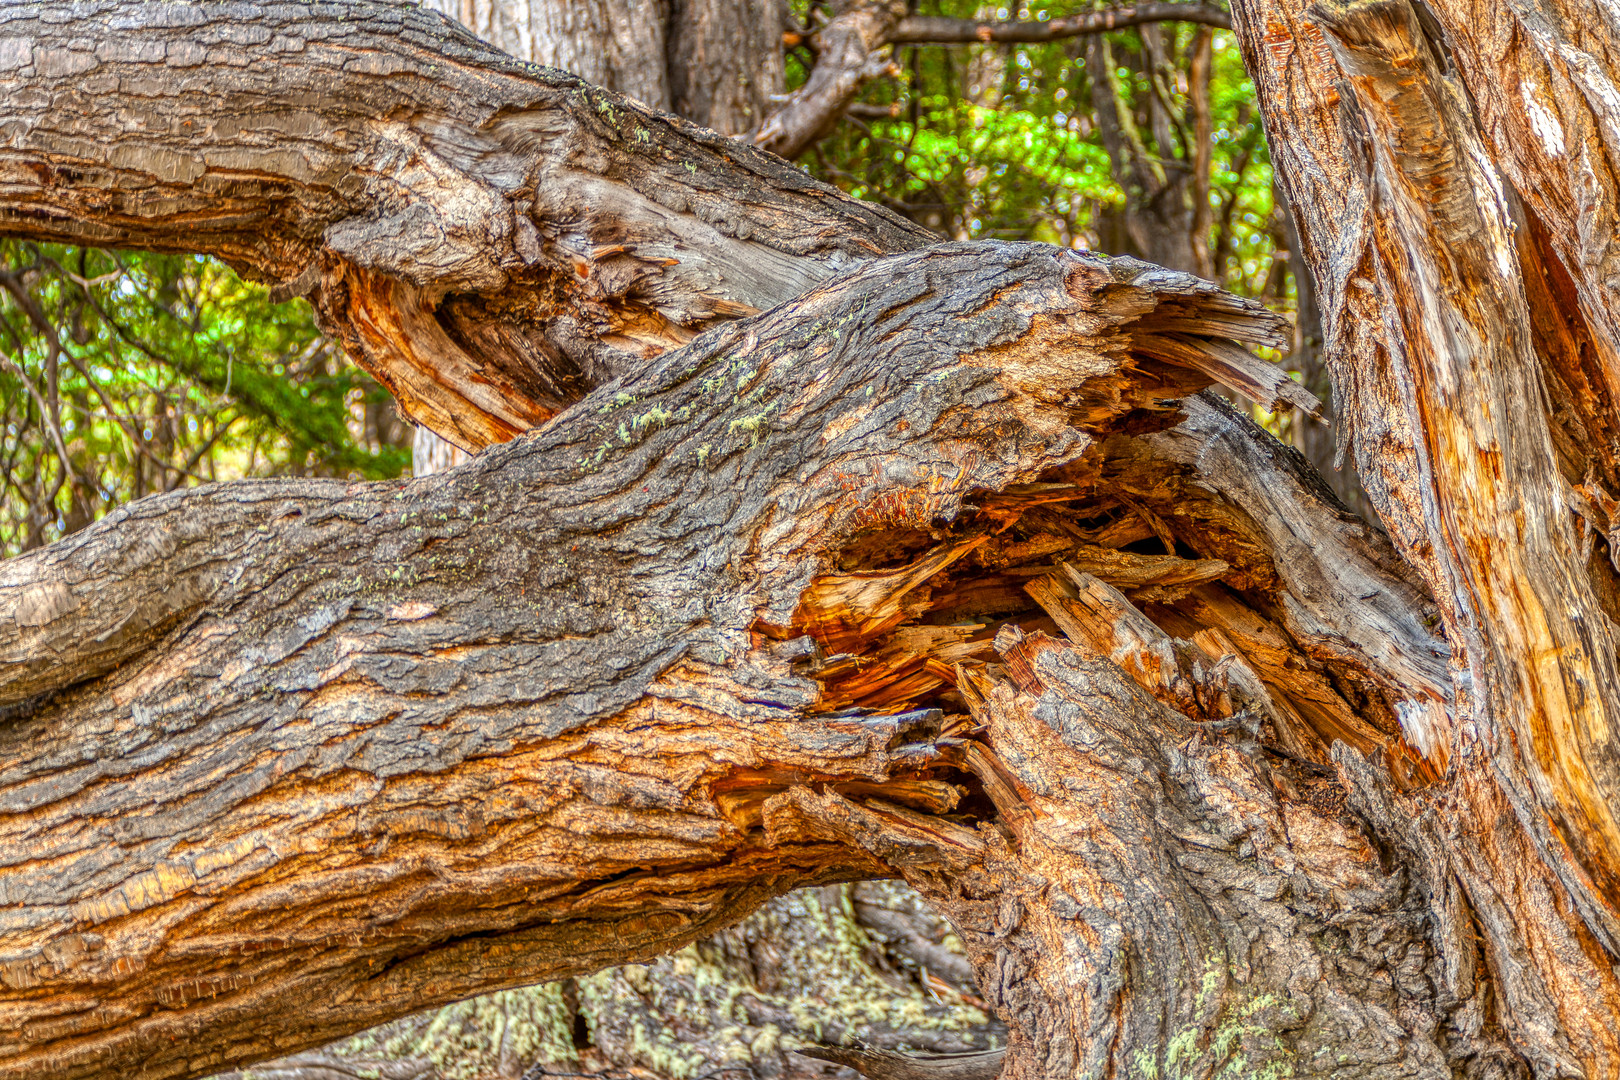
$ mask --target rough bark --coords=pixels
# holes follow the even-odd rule
[[[1008,1036],[1002,1075],[1609,1075],[1618,1061],[1610,858],[1610,578],[1600,518],[1586,548],[1558,471],[1590,454],[1589,522],[1612,489],[1597,442],[1605,341],[1592,305],[1548,306],[1600,280],[1551,260],[1552,232],[1507,228],[1462,96],[1408,8],[1387,3],[1319,15],[1333,34],[1296,49],[1297,12],[1237,12],[1323,292],[1330,355],[1349,372],[1358,455],[1396,544],[1344,510],[1298,457],[1198,389],[1216,382],[1270,404],[1313,402],[1241,346],[1281,344],[1279,320],[1181,274],[1034,245],[955,245],[879,259],[922,238],[754,152],[453,38],[430,58],[415,9],[353,5],[318,18],[253,8],[95,8],[41,5],[4,12],[14,101],[0,227],[22,234],[208,250],[287,281],[300,251],[320,256],[317,300],[335,326],[393,326],[350,345],[512,342],[538,324],[617,379],[455,472],[400,484],[250,483],[151,498],[65,542],[0,566],[0,647],[9,720],[0,729],[0,1077],[190,1076],[307,1047],[408,1009],[669,951],[714,931],[787,888],[900,874],[949,917]],[[682,257],[653,276],[664,309],[714,320],[728,289],[811,291],[632,365],[632,292],[587,294],[617,258]],[[446,414],[494,432],[460,352],[417,354]],[[302,157],[234,127],[298,102]],[[636,326],[652,352],[692,331],[664,314]],[[487,408],[538,408],[514,375]],[[205,89],[222,93],[226,122],[195,129]],[[566,325],[576,310],[623,320],[594,337]],[[114,135],[116,103],[164,136]],[[551,246],[517,270],[523,219]],[[269,20],[304,48],[272,64]],[[1362,150],[1337,158],[1341,103]],[[138,93],[168,79],[191,88],[158,104]],[[319,110],[343,71],[342,123]]]
[[[1244,0],[1233,13],[1260,94],[1278,167],[1321,291],[1328,355],[1364,485],[1402,552],[1434,590],[1455,655],[1460,707],[1443,728],[1413,730],[1414,739],[1452,760],[1440,841],[1413,842],[1440,876],[1454,876],[1481,924],[1486,961],[1502,980],[1501,1021],[1538,1070],[1608,1074],[1616,1068],[1616,893],[1615,590],[1603,493],[1613,489],[1614,292],[1608,267],[1615,222],[1612,200],[1598,192],[1612,182],[1613,29],[1606,16],[1554,6],[1385,3],[1317,6]],[[1413,805],[1398,799],[1390,821],[1413,814]],[[1465,822],[1493,822],[1469,837]]]
[[[784,8],[773,0],[721,0],[583,5],[566,0],[527,0],[520,4],[464,0],[441,0],[425,4],[450,16],[514,58],[559,68],[603,89],[612,90],[731,136],[759,127],[773,99],[784,90],[782,39]],[[419,429],[413,472],[424,475],[463,463],[468,454],[426,429]]]
[[[594,85],[620,92],[656,109],[670,110],[671,98],[668,73],[661,59],[670,16],[667,0],[588,0],[582,3],[553,0],[438,0],[424,5],[451,17],[488,43],[515,58],[567,71]]]
[[[576,979],[490,994],[400,1019],[326,1047],[223,1074],[216,1080],[511,1080],[586,1071],[622,1075],[631,1069],[678,1079],[734,1073],[778,1080],[818,1080],[837,1068],[798,1052],[819,1043],[849,1040],[869,1047],[950,1053],[1005,1045],[1005,1030],[987,1018],[954,934],[909,888],[896,881],[802,889],[768,902],[740,924],[644,965],[621,966]],[[961,983],[940,978],[935,960],[956,966]]]
[[[773,0],[674,0],[667,56],[670,75],[672,110],[727,135],[741,135],[760,128],[785,89],[785,63],[781,36],[787,31],[787,5]]]
[[[495,1077],[518,1080],[536,1060],[553,1069],[632,1066],[699,1076],[745,1060],[755,1076],[818,1077],[826,1071],[792,1049],[828,1038],[944,1050],[982,1045],[997,1035],[982,1005],[949,1004],[974,988],[968,962],[935,940],[947,930],[941,918],[863,905],[859,918],[840,910],[832,888],[773,899],[745,923],[650,966],[608,969],[580,982],[505,991],[416,1014],[326,1048],[259,1065],[252,1071],[261,1080],[328,1080],[330,1074],[405,1067],[419,1080]],[[560,66],[606,89],[626,92],[728,135],[757,128],[783,90],[784,5],[754,0],[712,0],[635,13],[629,36],[552,11],[543,22],[543,40],[513,33],[497,20],[515,14],[537,26],[537,0],[525,6],[432,4],[517,58]],[[470,456],[425,428],[417,428],[412,471],[418,478],[464,464]],[[610,53],[644,81],[648,72],[667,72],[670,100],[663,102],[616,80],[617,71],[574,65],[563,53],[589,58]],[[864,885],[901,904],[903,884]],[[934,988],[942,964],[958,985]],[[739,988],[747,988],[743,1017],[738,1016]],[[626,61],[625,44],[639,45],[639,54]],[[641,24],[667,16],[663,27]]]

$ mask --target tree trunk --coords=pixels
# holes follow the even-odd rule
[[[1533,1067],[1610,1074],[1616,1069],[1615,999],[1616,891],[1615,603],[1607,492],[1614,490],[1615,296],[1608,252],[1615,225],[1613,205],[1584,161],[1613,147],[1614,68],[1594,56],[1613,56],[1611,24],[1571,8],[1400,2],[1305,5],[1244,1],[1233,12],[1272,136],[1276,163],[1321,288],[1327,349],[1362,479],[1398,546],[1436,595],[1458,673],[1459,707],[1443,728],[1422,735],[1452,761],[1432,859],[1438,875],[1452,876],[1481,924],[1485,964],[1500,978],[1500,1020]],[[1402,816],[1424,806],[1404,801]]]
[[[1454,80],[1461,53],[1439,65],[1403,3],[1326,15],[1330,43],[1295,51],[1286,9],[1242,10],[1281,168],[1323,287],[1330,357],[1357,378],[1347,403],[1363,475],[1396,543],[1346,512],[1298,456],[1199,389],[1217,383],[1274,407],[1316,402],[1243,346],[1282,344],[1278,318],[1178,272],[1031,244],[944,245],[759,153],[554,73],[506,61],[415,7],[27,7],[11,14],[0,56],[10,109],[0,227],[17,236],[206,251],[311,295],[327,324],[433,428],[487,452],[462,469],[405,483],[251,482],[159,495],[0,570],[0,1077],[195,1076],[313,1046],[413,1009],[679,950],[791,888],[901,875],[951,920],[1007,1037],[1002,1075],[1608,1075],[1620,1068],[1610,846],[1610,569],[1572,524],[1567,464],[1592,447],[1583,508],[1593,521],[1611,484],[1594,436],[1607,343],[1601,293],[1554,258],[1565,233],[1521,226],[1518,262]],[[1339,159],[1334,95],[1371,139]],[[1496,289],[1529,264],[1537,285]]]
[[[740,924],[647,964],[611,968],[588,976],[486,995],[394,1021],[329,1046],[219,1076],[220,1080],[340,1080],[379,1075],[395,1080],[517,1080],[527,1074],[642,1069],[653,1075],[688,1078],[732,1071],[763,1077],[825,1077],[834,1067],[794,1051],[802,1046],[850,1041],[890,1051],[903,1048],[952,1053],[1003,1046],[1006,1031],[987,1018],[956,935],[907,886],[891,881],[801,889],[767,902]]]

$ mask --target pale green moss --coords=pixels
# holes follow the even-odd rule
[[[967,1032],[988,1022],[983,1011],[950,1001],[935,1001],[914,983],[899,984],[870,965],[871,941],[853,918],[846,893],[838,905],[824,905],[808,890],[779,899],[749,918],[736,933],[773,943],[772,971],[780,980],[769,990],[752,984],[712,945],[694,944],[655,962],[665,973],[652,978],[644,967],[618,968],[578,980],[580,1007],[603,1038],[611,1030],[632,1044],[614,1043],[614,1050],[641,1066],[679,1080],[690,1080],[693,1069],[710,1070],[716,1061],[746,1063],[829,1038],[868,1041],[880,1031],[895,1030]],[[644,1010],[648,1016],[680,1020],[688,1029],[689,1047],[651,1033],[648,1020],[626,1021],[627,1013]],[[792,1023],[755,1021],[763,1003],[777,1018],[785,1014]]]
[[[666,426],[674,415],[660,406],[656,406],[648,412],[638,415],[632,422],[632,427],[638,436],[642,435],[645,429],[652,428],[660,428]]]
[[[733,434],[741,432],[749,434],[752,440],[751,445],[757,445],[761,441],[766,422],[773,407],[769,405],[764,409],[756,414],[732,420],[729,424],[729,432]]]
[[[1275,994],[1267,993],[1243,997],[1223,1004],[1206,1045],[1204,1041],[1205,1023],[1197,1020],[1172,1035],[1165,1047],[1165,1060],[1172,1080],[1207,1075],[1213,1067],[1215,1080],[1290,1080],[1295,1076],[1294,1053],[1269,1026],[1255,1018],[1269,1011],[1292,1014],[1293,1006]],[[1196,1012],[1203,1016],[1214,1006],[1228,975],[1223,960],[1213,956],[1207,962],[1196,998]],[[1138,1053],[1134,1065],[1141,1080],[1158,1080],[1158,1062],[1151,1053]]]
[[[414,1058],[432,1060],[444,1080],[475,1080],[496,1073],[503,1053],[517,1062],[572,1063],[577,1059],[573,1044],[572,1017],[565,1004],[558,983],[498,992],[437,1009],[425,1023],[421,1015],[364,1032],[334,1046],[333,1052],[345,1058],[397,1060]]]

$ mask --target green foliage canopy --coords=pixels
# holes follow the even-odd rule
[[[0,243],[0,528],[0,553],[15,554],[77,530],[123,502],[188,484],[240,476],[294,474],[379,478],[397,475],[409,465],[408,428],[395,418],[388,394],[352,365],[317,330],[307,302],[270,303],[266,288],[245,282],[219,263],[195,256],[114,252],[6,241]]]

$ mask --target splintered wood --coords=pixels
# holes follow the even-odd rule
[[[1084,655],[1110,660],[1162,703],[1200,724],[1248,724],[1277,755],[1306,765],[1327,766],[1336,739],[1386,762],[1405,786],[1432,781],[1437,769],[1403,741],[1393,709],[1369,692],[1358,674],[1310,653],[1268,612],[1276,599],[1254,584],[1276,580],[1274,571],[1248,557],[1245,565],[1196,554],[1203,547],[1245,554],[1229,535],[1231,510],[1189,505],[1173,526],[1142,502],[1086,484],[1052,482],[986,495],[958,532],[924,548],[921,535],[872,537],[860,548],[894,563],[884,568],[818,576],[805,592],[792,627],[774,629],[773,637],[811,636],[820,647],[802,669],[824,687],[817,711],[862,709],[891,714],[930,706],[963,713],[974,695],[961,679],[975,671],[1005,671],[1027,690],[1038,690],[1031,674],[1019,678],[1016,653],[1005,646],[1029,633],[1060,635]],[[1130,468],[1128,460],[1092,463],[1096,474]],[[1168,484],[1156,498],[1182,497],[1186,489]]]

